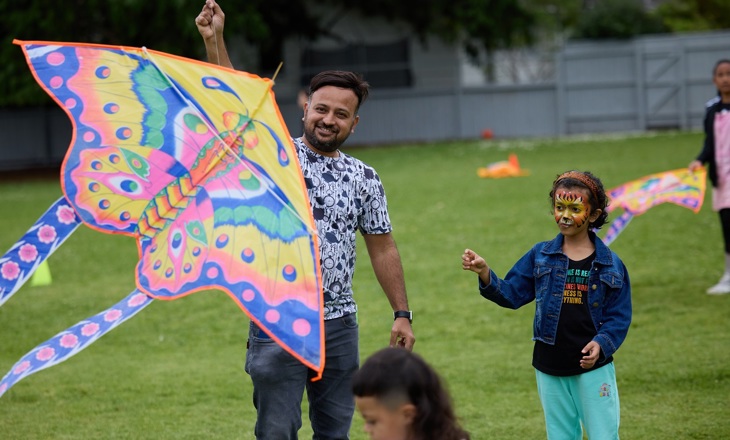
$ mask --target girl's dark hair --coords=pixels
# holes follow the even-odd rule
[[[558,175],[554,181],[549,196],[550,196],[551,210],[553,209],[556,190],[561,187],[569,189],[576,187],[587,190],[589,197],[588,203],[593,211],[600,209],[602,210],[601,215],[594,221],[589,224],[590,229],[600,229],[607,221],[608,215],[607,208],[610,202],[601,180],[590,172],[586,171],[585,172],[573,170]]]
[[[367,98],[369,94],[369,84],[363,79],[361,75],[350,71],[328,70],[319,73],[311,79],[308,94],[310,97],[314,91],[326,86],[332,86],[340,88],[353,90],[358,99],[358,105],[356,111]]]
[[[424,440],[469,440],[469,434],[460,427],[452,407],[451,399],[437,372],[418,355],[402,348],[385,348],[371,355],[353,377],[353,393],[358,397],[374,397],[380,401],[396,396],[402,396],[417,408],[412,427],[414,438]]]
[[[715,64],[712,71],[713,75],[713,77],[716,73],[719,66],[726,63],[729,64],[730,64],[730,59],[719,59]]]

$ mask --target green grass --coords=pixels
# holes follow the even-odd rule
[[[531,358],[532,304],[517,311],[502,309],[478,296],[475,275],[461,271],[460,257],[464,247],[474,248],[501,276],[535,242],[552,238],[557,232],[549,210],[548,191],[554,176],[568,168],[587,169],[597,174],[609,188],[643,175],[686,166],[698,151],[702,136],[697,133],[666,133],[643,136],[576,138],[550,140],[467,142],[354,149],[349,152],[377,168],[386,187],[395,236],[403,259],[419,352],[440,371],[450,389],[459,415],[474,439],[545,439],[541,408],[536,393]],[[157,439],[252,438],[254,420],[250,380],[243,371],[247,319],[226,295],[211,290],[171,302],[156,301],[143,312],[67,362],[24,379],[0,399],[0,437],[4,439]],[[713,439],[730,437],[730,420],[727,415],[730,370],[730,353],[727,349],[730,296],[710,297],[703,292],[720,277],[724,259],[718,218],[711,210],[709,195],[700,214],[672,205],[661,205],[634,219],[612,246],[629,268],[633,289],[634,318],[627,340],[615,356],[622,406],[621,437],[628,439],[670,438]],[[114,304],[134,288],[133,270],[138,256],[132,238],[103,235],[82,226],[49,260],[54,282],[49,287],[25,287],[0,308],[0,374],[4,374],[23,354],[63,329]],[[56,179],[0,182],[0,250],[9,248],[61,192]],[[392,321],[389,306],[371,271],[365,248],[360,240],[355,292],[360,308],[362,358],[387,344]],[[514,151],[531,176],[487,181],[476,176],[476,168],[505,158]],[[359,415],[355,416],[351,438],[365,440]],[[305,419],[300,438],[312,437]]]

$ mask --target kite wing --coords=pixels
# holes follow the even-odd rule
[[[271,81],[253,75],[142,48],[80,44],[16,41],[22,48],[36,80],[67,113],[73,124],[73,138],[62,167],[62,189],[82,222],[102,232],[125,234],[136,238],[140,259],[136,269],[136,288],[153,299],[174,299],[203,289],[223,289],[253,321],[302,363],[322,373],[324,346],[322,296],[316,229],[294,146],[274,100]]]
[[[662,203],[672,203],[690,209],[696,213],[701,209],[704,199],[706,187],[706,172],[704,168],[695,172],[690,171],[686,168],[682,168],[649,175],[626,183],[607,191],[610,203],[606,211],[610,212],[618,208],[622,208],[624,212],[618,219],[613,221],[603,241],[610,244],[628,224],[633,217],[644,213],[651,208]]]

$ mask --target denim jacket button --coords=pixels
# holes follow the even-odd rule
[[[595,308],[599,307],[599,303],[597,302],[595,302],[591,305]]]
[[[597,285],[595,284],[592,285],[592,290],[596,290],[597,289]]]

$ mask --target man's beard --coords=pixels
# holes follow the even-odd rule
[[[337,137],[336,133],[332,140],[325,142],[319,140],[316,135],[314,129],[310,130],[305,127],[304,134],[305,138],[311,146],[319,151],[329,153],[337,151],[347,138],[341,140]]]

